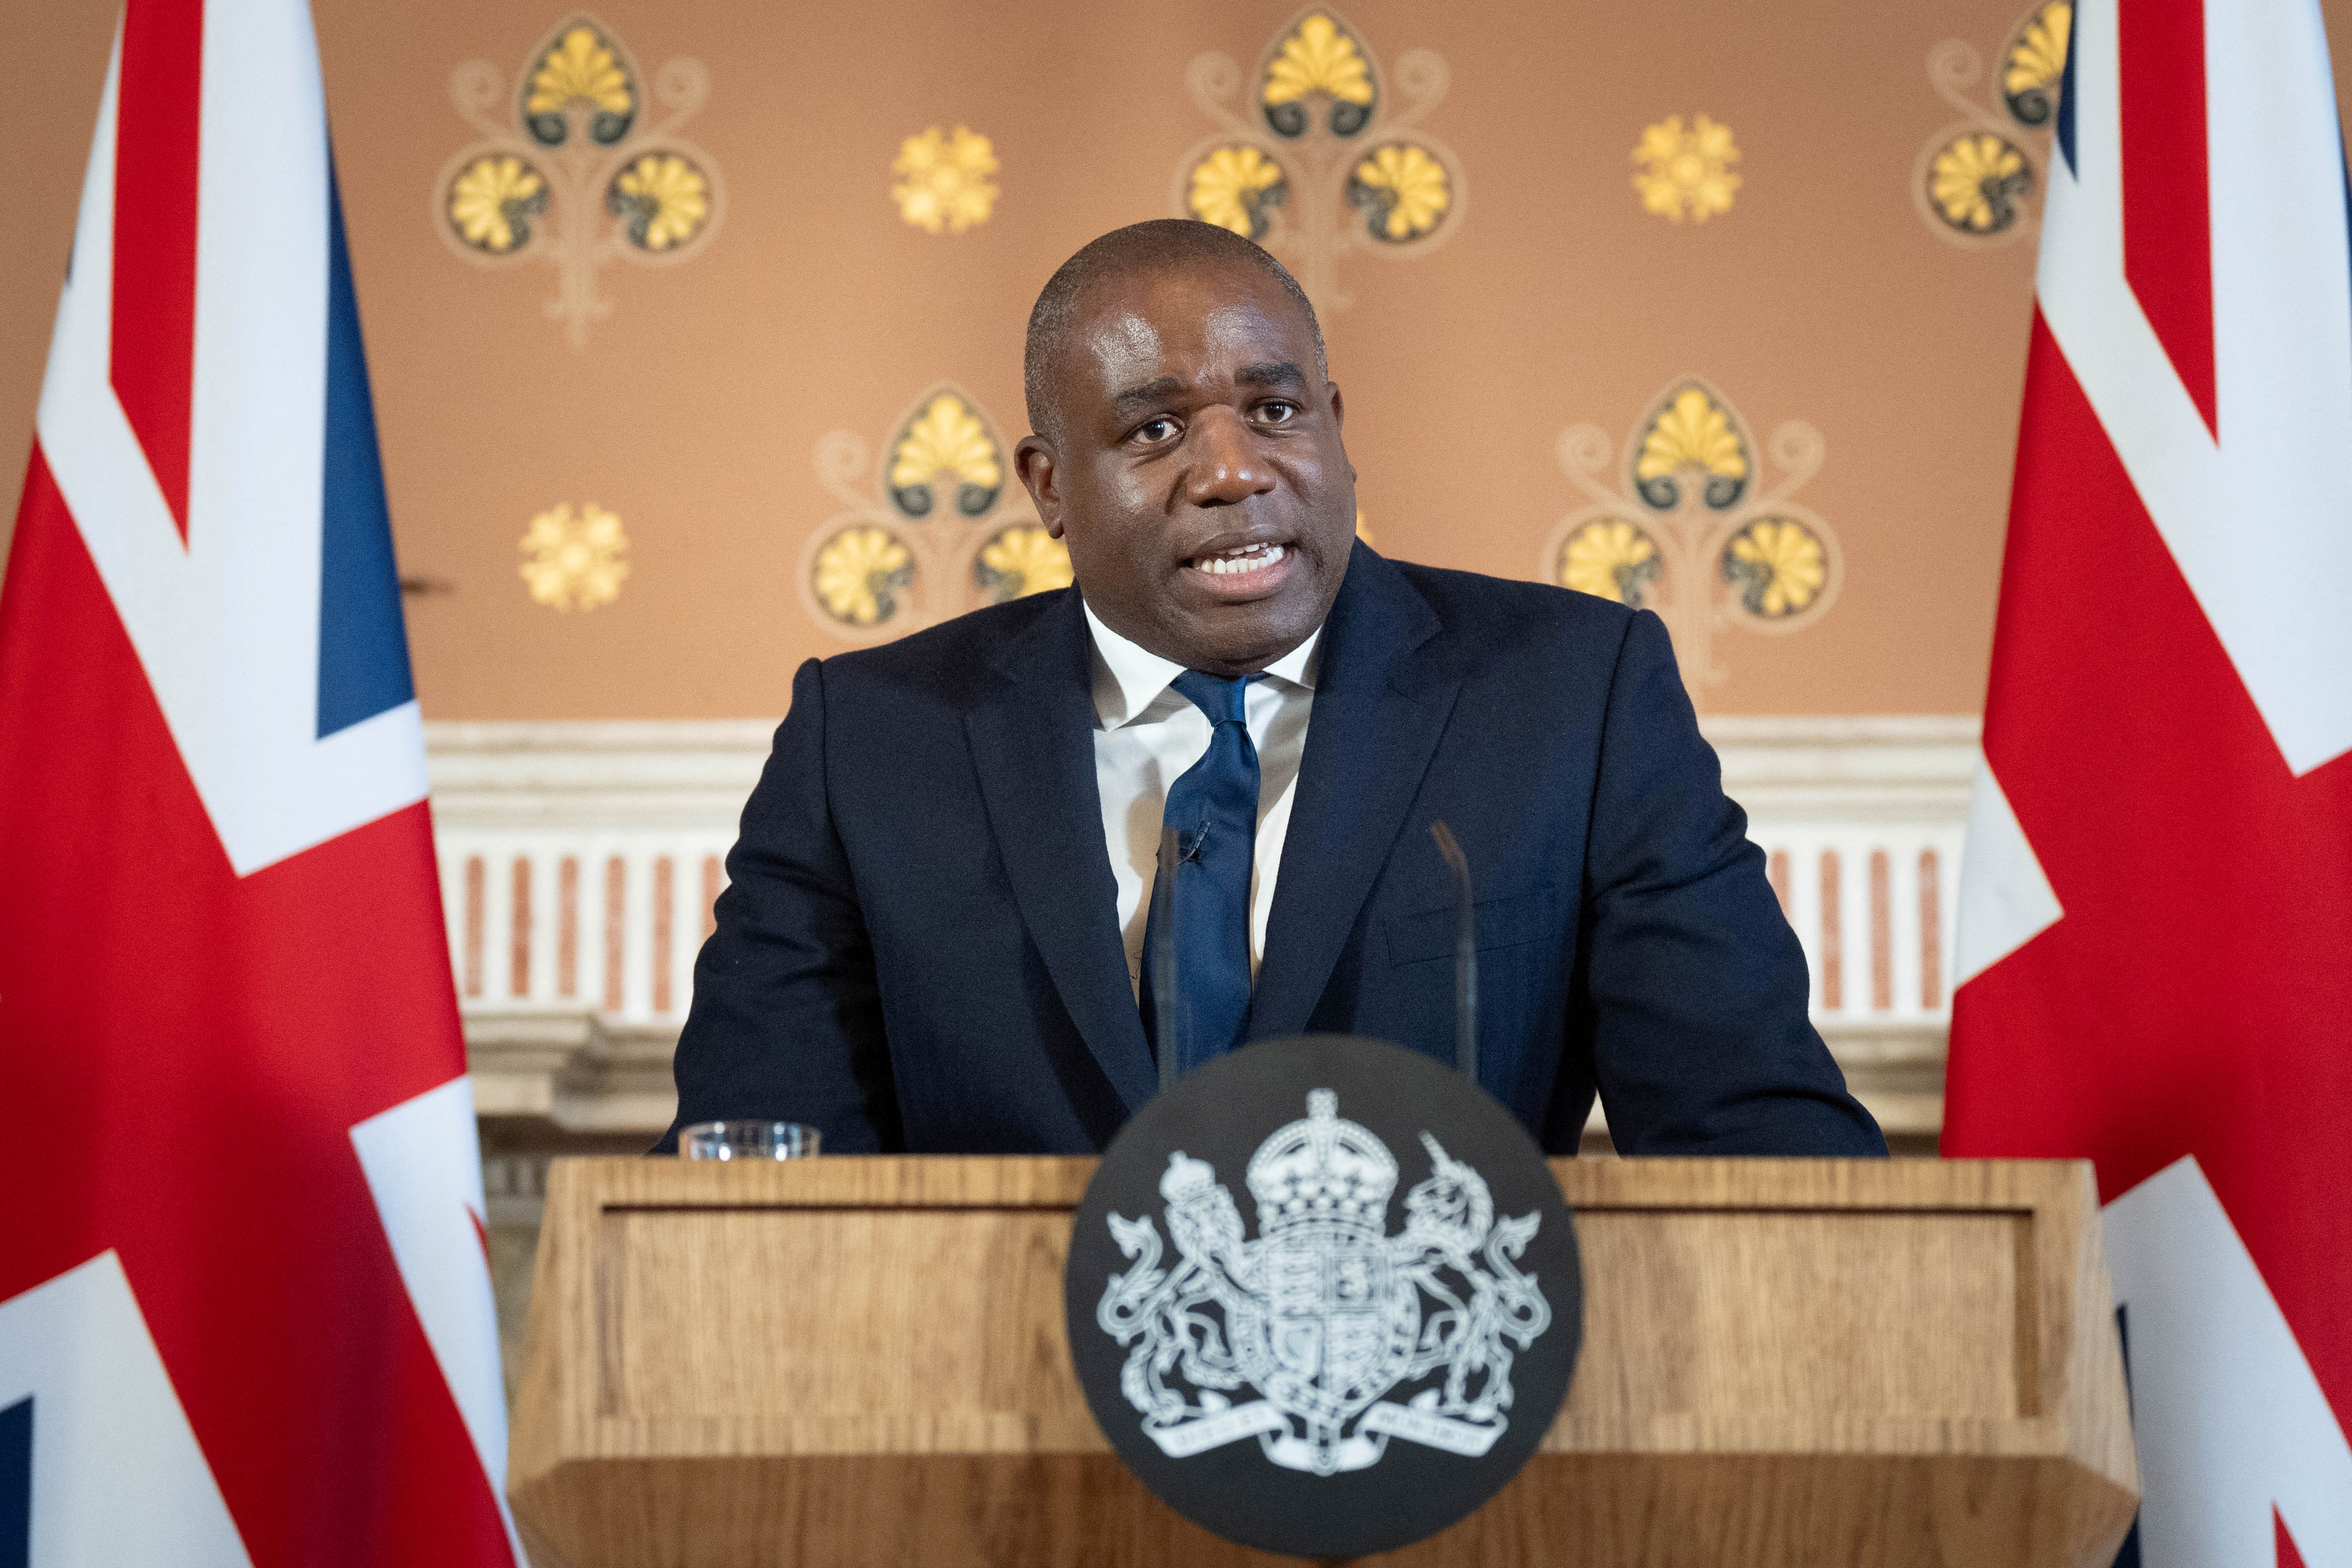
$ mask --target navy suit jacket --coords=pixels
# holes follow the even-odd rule
[[[1477,883],[1482,1081],[1549,1151],[1574,1151],[1597,1089],[1623,1153],[1884,1154],[1885,1144],[1807,1020],[1807,969],[1680,682],[1664,626],[1654,616],[1562,589],[1392,563],[1359,543],[1323,633],[1314,704],[1248,1026],[1250,1039],[1328,1031],[1378,1037],[1452,1060],[1455,911],[1449,874],[1426,829],[1448,822]],[[804,664],[761,779],[747,805],[676,1059],[680,1121],[767,1117],[817,1124],[828,1152],[1096,1152],[1157,1089],[1157,1075],[1126,967],[1095,776],[1091,641],[1073,588],[981,611],[887,646]]]

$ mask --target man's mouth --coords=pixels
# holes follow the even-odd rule
[[[1264,572],[1283,563],[1291,552],[1288,544],[1260,542],[1249,543],[1196,557],[1188,563],[1189,569],[1235,585],[1237,579]]]

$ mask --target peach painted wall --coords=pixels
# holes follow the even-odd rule
[[[708,67],[709,100],[685,129],[725,182],[725,221],[698,255],[672,268],[604,267],[596,282],[613,308],[576,349],[543,310],[556,274],[538,264],[491,271],[461,261],[436,227],[444,165],[478,135],[451,106],[452,68],[479,58],[512,83],[565,9],[518,0],[320,0],[317,15],[403,573],[437,586],[407,601],[420,691],[429,719],[775,715],[799,659],[851,646],[813,613],[799,580],[812,535],[845,508],[816,472],[818,440],[847,430],[878,451],[924,389],[952,380],[1017,437],[1021,330],[1038,285],[1078,243],[1118,223],[1170,214],[1187,150],[1217,129],[1185,85],[1195,56],[1221,50],[1247,70],[1296,12],[1237,0],[1156,7],[1045,0],[866,6],[610,0],[597,14],[648,79],[673,57]],[[1843,594],[1813,626],[1785,637],[1722,631],[1707,706],[1723,712],[1972,712],[1983,684],[2030,302],[2032,243],[1970,249],[1939,237],[1912,190],[1920,153],[1957,115],[1928,81],[1929,49],[1952,37],[1997,58],[2024,0],[1797,0],[1781,4],[1352,0],[1343,12],[1392,79],[1407,50],[1432,49],[1450,67],[1451,90],[1418,123],[1453,150],[1471,194],[1447,242],[1408,261],[1356,255],[1339,268],[1352,303],[1326,316],[1368,523],[1391,554],[1509,575],[1536,576],[1557,521],[1586,500],[1554,456],[1563,427],[1591,422],[1618,445],[1670,383],[1704,376],[1763,438],[1789,419],[1821,430],[1825,460],[1794,498],[1826,522],[1844,557]],[[20,70],[0,113],[16,173],[10,236],[0,250],[0,485],[16,493],[114,12],[105,0],[5,0],[0,14]],[[625,520],[631,574],[614,604],[566,614],[534,604],[518,573],[518,542],[534,513],[592,501]],[[1001,162],[993,215],[966,234],[929,235],[903,223],[887,188],[902,138],[962,123],[988,135]],[[1731,210],[1700,225],[1646,214],[1628,177],[1642,130],[1669,114],[1706,114],[1732,131],[1742,180]],[[2352,0],[2326,0],[2342,45]]]

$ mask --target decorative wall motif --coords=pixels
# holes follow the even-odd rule
[[[810,535],[800,573],[804,602],[819,624],[852,641],[891,638],[972,608],[1068,585],[1073,578],[1066,548],[1040,524],[1009,468],[1010,448],[985,410],[961,388],[944,382],[925,394],[898,422],[878,463],[864,439],[849,431],[835,431],[819,440],[814,456],[819,479],[848,507]]]
[[[1360,32],[1333,11],[1312,7],[1276,32],[1246,79],[1233,58],[1220,53],[1200,54],[1187,69],[1187,86],[1195,101],[1222,129],[1193,146],[1177,168],[1173,210],[1255,239],[1286,261],[1321,312],[1342,310],[1351,301],[1339,286],[1339,263],[1353,251],[1397,260],[1420,255],[1445,241],[1463,223],[1468,193],[1463,171],[1451,147],[1417,126],[1447,91],[1450,71],[1441,56],[1418,48],[1400,57],[1392,79],[1384,73]]]
[[[1742,416],[1708,383],[1686,376],[1667,386],[1631,432],[1625,443],[1622,476],[1612,478],[1612,443],[1600,427],[1580,424],[1562,431],[1556,447],[1562,468],[1591,500],[1561,520],[1546,544],[1538,572],[1548,581],[1660,614],[1669,626],[1685,682],[1696,698],[1728,672],[1713,656],[1714,634],[1728,626],[1769,633],[1792,633],[1814,623],[1830,608],[1841,584],[1843,563],[1834,535],[1822,519],[1789,498],[1818,471],[1825,452],[1820,432],[1794,420],[1776,428],[1765,451],[1781,475],[1775,485],[1763,485],[1757,446]]]
[[[1646,210],[1678,223],[1686,218],[1704,223],[1709,216],[1728,212],[1742,181],[1730,166],[1741,158],[1729,129],[1699,113],[1686,129],[1678,113],[1645,128],[1631,156],[1637,168],[1631,180]]]
[[[2046,183],[2049,135],[2054,126],[2072,24],[2072,0],[2046,0],[2022,16],[2000,50],[2000,64],[1980,100],[1976,90],[1986,77],[1982,55],[1964,39],[1947,39],[1930,51],[1927,67],[1931,85],[1965,117],[1939,131],[1923,146],[1915,167],[1912,195],[1929,229],[1953,244],[1969,247],[2007,244],[2038,228],[2040,195]]]
[[[889,189],[904,222],[930,234],[961,234],[988,220],[999,192],[992,178],[1000,167],[990,139],[959,124],[950,135],[935,126],[904,140],[890,170],[900,181]]]
[[[619,517],[592,503],[575,509],[567,502],[534,516],[520,545],[523,560],[519,571],[534,601],[561,611],[587,610],[615,601],[630,569],[624,557],[629,543]]]
[[[596,274],[614,258],[643,265],[671,265],[700,251],[717,229],[725,203],[716,162],[677,132],[709,98],[708,72],[693,59],[672,59],[656,73],[651,88],[664,116],[649,122],[642,79],[626,49],[597,18],[583,13],[557,26],[523,66],[511,98],[502,74],[488,61],[468,61],[452,71],[448,90],[457,112],[484,136],[449,160],[434,189],[435,226],[456,254],[474,264],[495,268],[536,259],[556,268],[560,283],[545,308],[575,350],[585,345],[592,323],[610,313],[612,304],[596,290]]]

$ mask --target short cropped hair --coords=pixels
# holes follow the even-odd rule
[[[1032,430],[1053,439],[1061,436],[1047,384],[1051,366],[1061,351],[1082,297],[1097,282],[1113,276],[1183,270],[1197,266],[1241,263],[1258,268],[1277,281],[1304,314],[1312,336],[1318,374],[1328,378],[1328,359],[1319,323],[1306,292],[1282,263],[1252,240],[1217,226],[1196,219],[1148,220],[1114,230],[1088,243],[1062,265],[1045,286],[1033,309],[1025,339],[1024,374],[1025,402]]]

